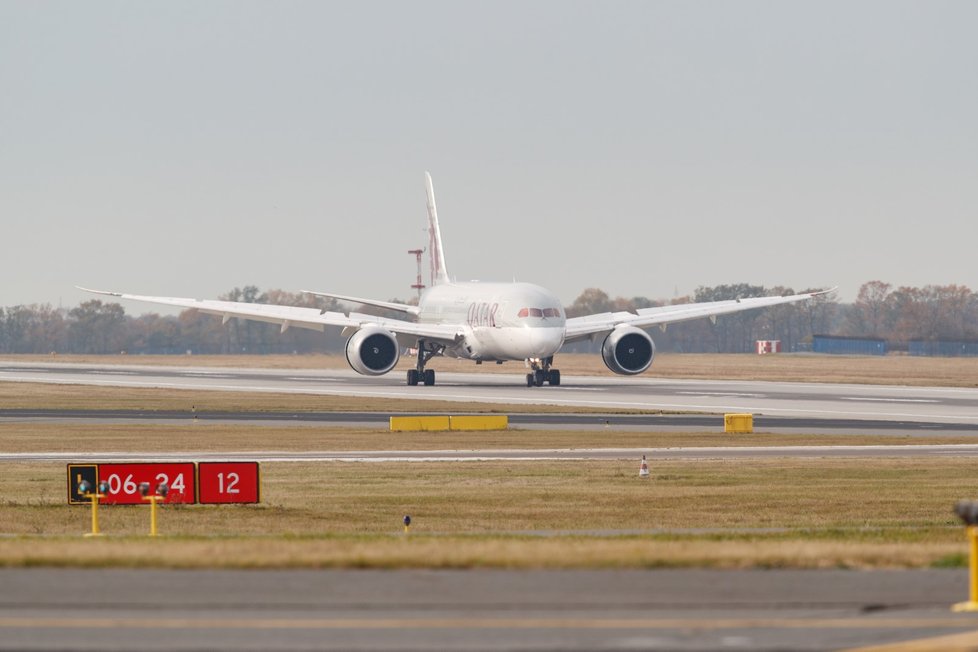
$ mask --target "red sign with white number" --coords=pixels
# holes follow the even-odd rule
[[[260,502],[260,471],[258,462],[198,462],[198,501],[203,504],[256,503]]]
[[[100,499],[100,504],[147,504],[139,490],[139,485],[144,482],[149,484],[149,494],[155,494],[159,485],[164,484],[169,488],[166,498],[160,502],[170,504],[195,502],[195,469],[193,463],[154,463],[103,463],[98,465],[98,480],[107,484],[106,496]]]

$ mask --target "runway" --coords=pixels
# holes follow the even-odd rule
[[[966,596],[965,574],[958,570],[883,571],[736,571],[690,570],[571,571],[441,570],[364,571],[350,570],[221,571],[0,569],[0,650],[312,650],[717,650],[826,650],[942,636],[930,645],[942,649],[940,641],[963,640],[978,643],[976,614],[952,614],[948,606]]]
[[[708,413],[745,412],[771,417],[825,421],[902,423],[914,428],[940,427],[962,432],[978,426],[978,389],[711,380],[668,380],[645,376],[629,378],[565,376],[560,387],[527,388],[520,375],[440,373],[436,387],[406,387],[398,373],[371,379],[346,370],[311,371],[185,367],[168,367],[4,362],[0,364],[0,381],[78,384],[133,387],[157,387],[203,391],[208,390],[354,396],[397,399],[427,399],[468,403],[474,402],[597,408],[611,411],[623,409],[673,412],[677,411]],[[424,410],[424,401],[417,402],[419,412]]]

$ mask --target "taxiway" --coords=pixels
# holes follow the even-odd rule
[[[951,640],[978,644],[976,614],[952,614],[948,607],[965,593],[963,573],[949,570],[891,571],[744,571],[688,570],[570,571],[443,570],[365,571],[221,571],[0,569],[0,650],[155,650],[623,650],[646,649],[681,650],[829,650],[931,637],[931,649],[946,649]]]

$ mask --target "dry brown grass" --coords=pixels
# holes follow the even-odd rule
[[[34,537],[0,540],[0,566],[145,567],[184,568],[653,568],[672,567],[745,568],[923,568],[957,557],[966,546],[963,542],[931,543],[892,543],[807,541],[803,539],[722,541],[698,540],[665,540],[654,537],[589,538],[585,537],[536,538],[528,537],[434,537],[416,534],[366,538],[348,537],[305,539],[187,539],[107,538],[83,541],[80,537],[39,539]]]
[[[362,463],[265,463],[262,506],[165,507],[160,520],[164,541],[125,539],[91,542],[74,539],[88,528],[88,509],[65,505],[65,467],[58,463],[5,463],[0,481],[0,534],[21,535],[0,540],[0,564],[226,566],[612,567],[696,565],[730,567],[927,566],[965,550],[963,532],[949,511],[956,499],[976,492],[972,460],[877,460],[793,459],[736,461],[654,461],[652,480],[639,480],[633,461],[366,464]],[[147,509],[119,506],[100,510],[103,530],[116,536],[140,536],[148,527]],[[409,538],[401,534],[401,515],[415,519]]]
[[[884,356],[842,356],[799,354],[784,354],[760,356],[749,354],[659,354],[647,375],[653,377],[823,382],[978,387],[978,358],[931,358],[896,355]],[[343,355],[197,356],[75,356],[71,355],[41,356],[3,355],[0,360],[114,364],[135,364],[181,366],[250,367],[290,369],[348,369]],[[556,365],[565,374],[613,376],[597,354],[559,354]],[[523,364],[517,363],[475,365],[470,361],[436,358],[430,367],[446,371],[523,374]],[[414,364],[413,359],[403,358],[398,368],[407,369]]]
[[[460,411],[505,414],[518,412],[531,413],[607,413],[607,410],[540,405],[518,405],[425,400],[422,391],[417,399],[392,399],[331,395],[179,390],[167,389],[9,382],[0,382],[0,407],[8,409],[89,409],[186,411],[189,417],[194,409],[198,412],[297,412],[320,411],[400,413],[422,411],[457,415]],[[618,413],[630,412],[622,409]]]
[[[978,387],[978,358],[934,358],[893,355],[889,356],[843,356],[800,354],[782,354],[778,355],[664,355],[657,358],[651,371],[653,375],[674,378],[689,378],[869,384],[889,384],[915,386],[935,386]]]
[[[893,445],[948,444],[975,443],[975,438],[966,436],[872,435],[741,434],[731,435],[722,432],[722,420],[719,416],[714,432],[693,432],[618,430],[613,428],[594,430],[521,430],[461,432],[394,432],[384,429],[314,425],[302,426],[286,425],[282,426],[223,424],[188,419],[182,423],[165,424],[75,423],[0,423],[0,450],[7,453],[60,452],[73,451],[151,453],[180,451],[191,453],[264,451],[305,452],[324,451],[445,450],[634,448],[780,446]]]

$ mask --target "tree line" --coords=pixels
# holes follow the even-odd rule
[[[145,354],[215,354],[246,353],[250,354],[330,352],[340,350],[344,341],[334,329],[327,329],[327,334],[295,327],[282,334],[278,325],[234,319],[224,325],[220,317],[186,309],[177,316],[162,316],[153,312],[137,316],[127,315],[122,305],[95,299],[87,301],[72,309],[58,309],[48,305],[23,305],[0,309],[0,353],[53,353],[92,354],[120,353]],[[329,310],[337,310],[334,300],[304,294],[273,290],[262,292],[255,286],[244,286],[220,296],[220,300],[289,305]]]
[[[922,287],[895,287],[882,281],[874,280],[862,285],[856,300],[847,314],[847,318],[841,329],[841,334],[852,335],[857,334],[885,339],[892,342],[904,343],[915,340],[973,341],[978,338],[978,296],[964,285],[929,285]]]
[[[894,288],[881,280],[864,283],[854,304],[842,304],[829,294],[813,300],[722,316],[715,321],[700,319],[678,323],[652,333],[659,351],[750,353],[757,339],[781,339],[784,351],[806,350],[814,334],[833,334],[860,337],[878,337],[898,342],[920,339],[970,340],[978,338],[978,295],[963,285]],[[345,341],[338,328],[327,328],[325,333],[295,327],[281,333],[278,325],[235,319],[223,324],[221,318],[186,309],[177,316],[162,316],[154,313],[132,316],[119,304],[95,299],[69,309],[59,309],[46,304],[0,308],[0,353],[51,353],[100,354],[125,352],[133,354],[332,353],[342,351]],[[797,293],[792,288],[739,284],[699,287],[693,294],[664,301],[638,297],[611,297],[601,289],[586,288],[566,310],[568,317],[610,311],[630,311],[655,306]],[[243,286],[221,296],[221,300],[301,306],[325,310],[339,310],[335,300],[279,290],[260,291],[256,286]],[[601,341],[574,344],[569,350],[597,350]]]
[[[718,317],[715,321],[705,318],[672,324],[651,332],[658,351],[694,353],[718,352],[731,353],[753,352],[757,339],[781,340],[784,352],[802,350],[810,346],[813,335],[833,332],[838,324],[841,306],[833,295],[822,295],[812,300],[749,311]],[[566,311],[569,317],[608,311],[634,311],[642,308],[768,296],[779,296],[817,291],[818,289],[804,289],[797,292],[791,288],[781,286],[769,287],[741,283],[697,288],[694,294],[675,298],[668,301],[655,301],[644,297],[626,298],[620,297],[612,298],[596,287],[585,290]],[[601,345],[600,340],[573,346],[568,349],[596,351]]]

